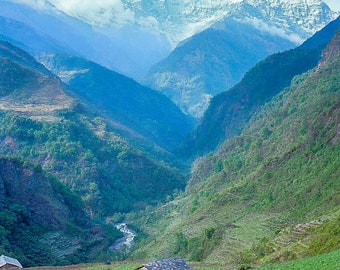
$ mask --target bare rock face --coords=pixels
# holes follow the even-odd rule
[[[62,194],[58,193],[48,176],[45,175],[40,169],[36,169],[28,166],[24,166],[21,162],[4,158],[0,158],[0,210],[4,210],[6,203],[17,204],[25,206],[31,219],[38,224],[47,228],[54,229],[63,229],[78,213],[76,213],[66,204]]]

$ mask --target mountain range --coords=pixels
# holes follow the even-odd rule
[[[321,57],[321,53],[340,25],[340,19],[338,18],[325,27],[324,29],[295,49],[272,55],[261,61],[248,71],[240,82],[230,89],[213,97],[209,107],[181,150],[184,155],[191,156],[200,156],[216,149],[223,141],[241,133],[243,128],[252,116],[256,114],[260,107],[272,98],[285,87],[289,85],[291,80],[294,76],[304,72],[316,66]]]
[[[193,117],[198,118],[202,117],[209,104],[212,97],[228,89],[240,81],[245,73],[260,60],[273,53],[295,47],[296,44],[287,39],[271,33],[267,33],[247,23],[243,23],[238,20],[228,18],[221,22],[217,23],[211,27],[183,42],[166,58],[151,68],[145,79],[145,83],[154,89],[158,90],[172,99],[174,103],[178,105],[184,113]]]
[[[225,141],[217,150],[195,161],[193,165],[191,177],[185,191],[166,204],[135,216],[128,221],[136,223],[147,236],[136,248],[132,256],[137,259],[148,257],[152,258],[178,256],[182,256],[191,261],[201,261],[212,264],[219,269],[250,269],[267,263],[282,262],[275,265],[270,263],[263,269],[298,269],[295,265],[289,266],[285,261],[331,252],[340,248],[339,237],[340,220],[339,215],[339,123],[340,57],[339,53],[340,41],[340,30],[332,25],[305,42],[304,48],[319,43],[324,48],[321,60],[312,67],[295,76],[253,114],[241,134]],[[273,70],[262,62],[251,73],[257,71],[263,81],[271,81],[274,75],[278,77],[283,74],[280,69]],[[289,51],[281,56],[281,61],[276,66],[284,66],[294,58],[294,54]],[[307,52],[320,59],[320,52],[316,50]],[[222,94],[218,99],[230,102],[228,95]],[[324,46],[324,37],[330,35],[334,37]],[[338,267],[334,261],[324,269]],[[221,123],[221,119],[213,119],[210,124]],[[318,261],[318,256],[311,265],[311,270]],[[252,80],[253,84],[257,85],[257,80]]]
[[[321,0],[312,0],[300,2],[283,0],[253,1],[170,1],[119,1],[84,3],[80,9],[75,2],[68,2],[56,0],[5,0],[0,3],[0,15],[2,19],[3,30],[0,34],[7,39],[17,45],[22,46],[35,56],[44,52],[69,52],[95,62],[133,78],[142,81],[149,68],[166,57],[174,47],[187,38],[208,28],[216,22],[226,18],[235,18],[271,33],[275,32],[278,35],[296,43],[301,42],[334,18],[335,14]]]
[[[318,29],[313,26],[315,20],[328,21],[335,15],[320,1],[303,2],[279,1],[236,1],[237,3],[230,4],[230,10],[224,5],[226,12],[224,16],[209,26],[209,28],[181,42],[169,56],[152,67],[145,78],[145,83],[151,87],[160,91],[169,97],[187,114],[197,118],[202,117],[212,97],[217,94],[227,90],[241,80],[245,73],[259,61],[271,54],[293,48],[303,40],[311,35],[311,29]],[[296,22],[296,18],[303,18],[302,21]]]
[[[85,1],[74,10],[74,1],[50,0],[5,0],[0,3],[0,88],[0,253],[20,259],[24,266],[73,264],[121,259],[161,259],[174,256],[212,264],[224,269],[235,268],[245,269],[272,262],[290,260],[339,250],[339,136],[339,18],[327,24],[336,15],[321,1],[246,0],[242,1]],[[131,248],[121,251],[114,248],[123,239],[115,225],[124,222],[138,235]]]

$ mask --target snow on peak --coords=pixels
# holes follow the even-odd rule
[[[133,25],[154,33],[160,33],[166,36],[171,44],[175,46],[181,41],[209,27],[214,23],[228,16],[235,17],[242,20],[242,17],[249,22],[254,22],[258,25],[261,20],[262,24],[271,25],[275,28],[279,28],[284,30],[286,36],[298,43],[305,39],[318,30],[335,17],[334,13],[320,0],[168,0],[88,0],[48,0],[58,8],[70,15],[78,18],[97,27],[111,29],[118,29],[129,25]],[[15,0],[28,2],[41,1],[45,0]]]

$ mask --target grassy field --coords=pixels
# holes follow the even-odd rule
[[[313,257],[306,258],[299,260],[283,263],[272,264],[268,264],[257,269],[262,270],[340,270],[340,250],[335,251],[330,253],[320,255]]]

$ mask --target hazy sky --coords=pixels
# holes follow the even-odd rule
[[[340,0],[324,0],[324,2],[328,4],[330,8],[336,11],[340,11]]]

